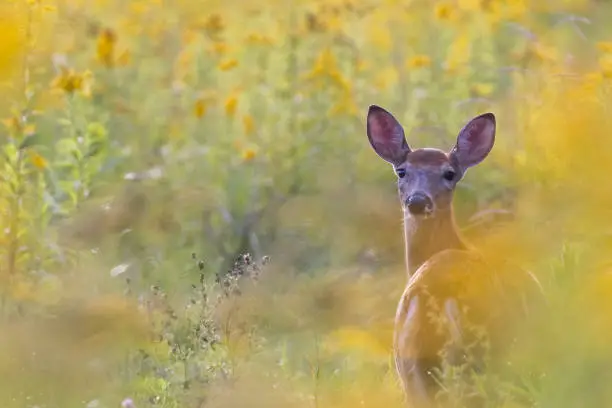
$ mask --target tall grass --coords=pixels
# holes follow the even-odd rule
[[[405,281],[401,219],[393,174],[372,152],[365,136],[365,111],[373,102],[389,109],[403,122],[411,146],[450,148],[462,123],[479,112],[494,111],[498,120],[497,141],[491,156],[460,183],[455,200],[458,223],[472,242],[491,254],[506,256],[534,272],[543,283],[552,307],[527,332],[529,340],[515,360],[519,386],[491,377],[483,379],[503,396],[490,406],[601,407],[611,403],[610,383],[612,282],[610,277],[612,140],[611,108],[612,46],[608,25],[612,10],[610,2],[590,0],[392,1],[229,1],[3,0],[0,6],[1,153],[0,157],[1,403],[3,407],[229,406],[362,407],[402,406],[402,397],[391,359],[392,318]],[[536,366],[546,375],[534,380],[529,373]]]

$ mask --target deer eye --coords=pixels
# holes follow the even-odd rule
[[[455,179],[456,173],[452,170],[446,170],[443,174],[443,178],[448,181],[452,181]]]
[[[400,178],[404,178],[406,175],[406,170],[401,168],[397,168],[399,169],[396,169],[396,173],[399,179]]]

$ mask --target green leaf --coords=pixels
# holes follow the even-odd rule
[[[91,138],[97,140],[97,141],[104,140],[106,139],[107,133],[106,129],[101,123],[97,122],[93,122],[88,124],[87,128],[87,132]]]
[[[41,138],[39,134],[35,133],[25,136],[24,138],[20,144],[18,148],[19,150],[23,150],[36,145],[40,144],[41,140]]]
[[[72,126],[72,121],[68,119],[64,118],[60,118],[57,120],[58,124],[65,126]]]
[[[3,150],[2,148],[2,152],[5,158],[5,160],[10,161],[16,158],[17,153],[17,149],[15,148],[14,144],[10,143],[6,144],[5,144]]]
[[[58,152],[58,153],[67,155],[71,153],[72,151],[80,149],[79,148],[79,147],[75,141],[71,138],[64,138],[59,140],[56,144],[56,148]]]
[[[75,160],[75,161],[79,162],[83,159],[83,155],[81,151],[77,149],[75,149],[70,152],[70,153]]]
[[[85,154],[85,158],[89,158],[94,157],[99,153],[101,152],[104,146],[104,143],[100,141],[96,141],[92,143],[89,146],[87,153]]]

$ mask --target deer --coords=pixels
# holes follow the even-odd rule
[[[484,113],[468,121],[459,132],[455,144],[448,152],[435,148],[412,149],[407,142],[403,127],[391,113],[378,105],[370,105],[367,114],[367,135],[371,146],[378,156],[391,165],[397,178],[397,188],[404,219],[405,262],[408,279],[396,311],[394,326],[393,351],[396,371],[403,388],[403,395],[412,407],[417,408],[436,406],[436,395],[441,388],[440,381],[434,375],[444,364],[471,364],[475,371],[482,370],[483,352],[474,351],[473,359],[467,360],[466,347],[477,338],[468,328],[472,325],[483,328],[487,334],[489,347],[492,353],[510,350],[516,339],[512,334],[512,324],[528,316],[535,304],[533,298],[543,302],[544,293],[538,279],[531,273],[502,260],[488,259],[462,237],[454,218],[453,199],[455,188],[469,169],[482,162],[490,153],[495,142],[496,120],[494,113]]]

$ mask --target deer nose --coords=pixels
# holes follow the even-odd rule
[[[421,215],[432,210],[433,206],[433,202],[426,194],[422,193],[413,193],[406,201],[406,206],[411,214],[416,215]]]

